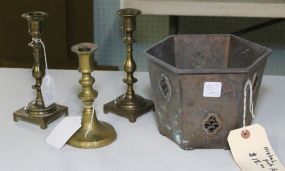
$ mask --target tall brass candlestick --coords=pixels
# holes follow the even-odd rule
[[[44,106],[41,89],[42,79],[45,74],[44,58],[41,43],[38,41],[41,40],[41,36],[43,28],[43,22],[44,18],[48,16],[48,14],[44,12],[34,11],[36,12],[28,12],[21,15],[28,21],[28,27],[29,33],[32,37],[32,42],[28,45],[33,48],[34,64],[32,71],[32,74],[36,81],[35,85],[31,87],[36,90],[36,98],[26,106],[20,109],[13,113],[14,122],[19,119],[39,124],[42,129],[46,129],[48,124],[63,115],[68,115],[68,108],[57,104],[53,104],[47,107]]]
[[[95,79],[91,76],[91,72],[94,70],[94,66],[93,53],[97,48],[96,44],[88,43],[82,43],[72,46],[71,50],[78,55],[79,59],[79,72],[82,73],[82,77],[79,82],[82,86],[82,90],[79,95],[79,97],[84,104],[84,108],[82,116],[81,128],[69,139],[67,143],[72,146],[80,148],[96,148],[104,146],[109,144],[113,142],[116,138],[116,133],[113,127],[109,124],[105,122],[98,121],[95,110],[92,105],[94,101],[98,94],[96,90],[94,90],[92,86],[95,81]]]
[[[116,13],[123,17],[123,23],[122,28],[126,35],[124,38],[124,42],[126,43],[126,51],[127,55],[124,66],[124,69],[126,73],[126,77],[122,80],[127,84],[127,89],[126,93],[120,96],[116,99],[104,105],[104,114],[109,112],[117,114],[124,117],[128,118],[130,122],[135,122],[137,117],[149,111],[154,110],[154,106],[152,101],[143,98],[135,93],[133,86],[133,84],[137,82],[137,78],[134,78],[133,74],[136,70],[136,64],[133,58],[133,43],[136,41],[133,37],[133,33],[136,29],[136,16],[140,15],[142,11],[135,9],[128,8],[126,9],[121,9]]]

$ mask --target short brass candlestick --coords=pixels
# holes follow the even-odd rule
[[[44,12],[34,11],[36,12],[30,12],[22,14],[22,17],[26,19],[28,22],[29,33],[32,37],[32,42],[28,45],[33,48],[34,64],[32,71],[32,74],[36,81],[35,85],[31,87],[36,90],[36,98],[26,106],[13,113],[14,122],[20,119],[38,124],[39,124],[42,129],[46,129],[48,124],[63,115],[68,115],[68,108],[57,104],[53,104],[47,107],[44,106],[41,90],[42,79],[45,74],[44,58],[41,44],[38,40],[40,41],[43,27],[43,22],[44,18],[48,16],[48,14]]]
[[[69,139],[67,143],[72,146],[80,148],[96,148],[100,147],[105,146],[113,142],[116,138],[116,133],[113,127],[109,124],[105,122],[98,121],[95,110],[92,105],[94,101],[98,94],[96,90],[94,90],[92,86],[95,80],[91,75],[91,73],[94,69],[94,64],[93,53],[97,48],[96,44],[88,43],[82,43],[72,46],[71,50],[78,55],[79,59],[79,72],[82,73],[82,77],[79,82],[83,88],[79,95],[79,97],[84,104],[84,108],[82,116],[81,128]]]
[[[126,48],[127,55],[124,66],[124,69],[127,75],[123,80],[127,85],[127,89],[126,93],[120,96],[116,99],[104,105],[104,114],[109,112],[117,114],[124,117],[128,118],[130,122],[135,122],[137,117],[152,110],[154,110],[154,106],[152,101],[143,98],[135,93],[133,86],[133,84],[137,82],[137,79],[133,75],[136,69],[136,64],[133,58],[133,44],[135,41],[133,37],[133,33],[136,29],[136,16],[140,15],[142,11],[135,9],[128,8],[126,9],[121,9],[116,13],[123,17],[123,23],[122,28],[126,35],[124,38],[124,42],[126,43],[127,50]]]

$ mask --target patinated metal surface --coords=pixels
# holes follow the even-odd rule
[[[255,105],[256,103],[258,92],[262,78],[266,60],[272,50],[232,35],[178,35],[176,36],[171,36],[145,51],[148,59],[151,86],[155,95],[155,99],[156,117],[160,133],[168,137],[184,149],[207,148],[228,148],[227,139],[229,131],[242,126],[243,92],[243,88],[247,79],[253,80],[253,100]],[[221,97],[203,97],[204,82],[222,82]],[[248,112],[246,119],[248,125],[251,121],[251,116]]]
[[[127,8],[125,9],[121,9],[116,13],[123,18],[122,29],[125,33],[124,42],[126,45],[126,57],[124,65],[124,69],[126,73],[126,78],[123,79],[123,82],[127,84],[127,89],[125,93],[114,100],[104,105],[103,109],[105,114],[109,113],[114,113],[121,116],[128,118],[130,122],[134,123],[136,120],[136,118],[150,111],[154,110],[154,106],[153,101],[147,99],[135,93],[133,86],[137,81],[133,74],[136,70],[136,64],[133,57],[133,44],[135,41],[133,34],[136,29],[136,17],[141,14],[141,11],[137,9]]]

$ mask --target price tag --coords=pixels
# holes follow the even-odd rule
[[[247,126],[246,131],[242,128],[231,131],[228,137],[228,141],[234,159],[237,164],[241,170],[246,171],[285,171],[285,169],[274,152],[267,137],[265,130],[260,124],[254,124],[256,125]]]
[[[206,97],[219,97],[221,96],[222,84],[221,82],[204,82],[203,96]]]
[[[43,78],[42,80],[41,89],[43,99],[44,103],[45,106],[47,107],[56,102],[56,95],[55,82],[53,78],[48,74],[46,74]]]
[[[75,116],[77,117],[65,117],[55,128],[46,139],[47,143],[58,149],[62,148],[64,145],[70,138],[81,126],[81,117],[79,116]]]

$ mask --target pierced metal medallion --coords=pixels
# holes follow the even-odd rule
[[[168,78],[163,74],[161,74],[160,77],[159,83],[159,87],[164,98],[169,99],[171,95],[172,90],[170,82]]]
[[[221,121],[219,115],[215,113],[208,113],[207,117],[202,121],[202,126],[204,131],[209,135],[213,135],[215,134],[220,130],[221,126]]]

